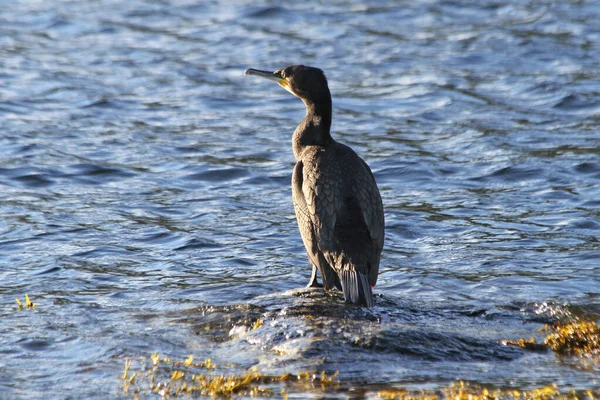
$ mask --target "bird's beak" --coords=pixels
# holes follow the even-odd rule
[[[257,76],[274,81],[278,83],[282,78],[279,76],[278,71],[273,72],[269,71],[264,71],[251,68],[245,71],[244,75],[252,75]]]
[[[273,81],[277,83],[284,88],[289,91],[288,86],[288,81],[284,78],[281,77],[280,71],[270,72],[272,71],[264,71],[250,68],[245,71],[244,75],[252,75],[264,78]]]

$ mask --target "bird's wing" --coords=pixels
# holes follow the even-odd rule
[[[320,270],[323,280],[324,288],[329,289],[336,287],[341,288],[339,280],[336,273],[330,266],[323,253],[320,248],[319,237],[315,222],[319,220],[315,212],[316,208],[308,206],[304,192],[304,179],[305,171],[304,164],[301,160],[295,166],[292,177],[292,189],[295,212],[299,228],[310,262]],[[311,197],[311,204],[315,204],[316,199]],[[315,187],[313,183],[306,186]],[[313,176],[316,174],[305,174],[308,176]]]
[[[340,177],[342,172],[334,159],[327,159],[328,155],[325,151],[316,151],[314,155],[304,162],[302,190],[309,214],[314,227],[319,249],[324,252],[335,250],[335,227],[338,211],[343,203],[342,194],[342,181]]]
[[[379,253],[381,252],[384,242],[384,216],[382,200],[374,177],[368,165],[361,158],[361,161],[367,173],[359,174],[355,174],[356,185],[354,186],[360,189],[356,192],[357,196],[363,216],[371,237]]]
[[[378,276],[380,257],[384,242],[384,217],[382,200],[373,175],[368,165],[361,158],[360,160],[364,169],[353,174],[353,184],[355,197],[359,204],[364,221],[372,241],[373,246],[373,250],[369,257],[370,268],[369,273],[369,282],[371,286],[375,286]]]

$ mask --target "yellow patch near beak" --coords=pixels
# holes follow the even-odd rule
[[[279,85],[292,94],[296,95],[291,89],[291,87],[287,78],[281,78],[278,82]]]

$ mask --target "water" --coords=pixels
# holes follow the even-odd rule
[[[339,371],[341,390],[313,396],[343,397],[353,392],[372,397],[376,387],[438,388],[460,379],[498,387],[532,388],[555,383],[565,389],[599,389],[598,365],[583,368],[575,361],[501,345],[501,340],[544,336],[537,329],[554,320],[600,316],[600,136],[600,24],[600,4],[583,1],[423,1],[391,6],[384,2],[288,3],[96,0],[87,2],[8,2],[0,10],[0,398],[102,398],[122,396],[120,376],[127,358],[140,361],[155,352],[176,359],[210,357],[217,366],[230,362],[234,373],[255,366],[264,373]],[[245,68],[276,69],[295,62],[318,66],[326,71],[334,99],[333,137],[353,147],[372,167],[384,198],[386,235],[375,309],[368,311],[345,307],[338,296],[294,290],[307,284],[310,271],[292,210],[290,183],[293,159],[289,137],[305,111],[300,101],[270,82],[242,76]],[[16,310],[15,296],[23,300],[26,292],[36,304],[36,310]],[[264,326],[247,330],[259,318]]]

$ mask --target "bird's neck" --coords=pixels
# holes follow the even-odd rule
[[[306,114],[303,120],[298,126],[294,132],[292,141],[295,160],[300,161],[303,151],[309,146],[326,146],[333,142],[330,132],[332,113],[331,99],[315,102],[302,99],[306,107]]]

